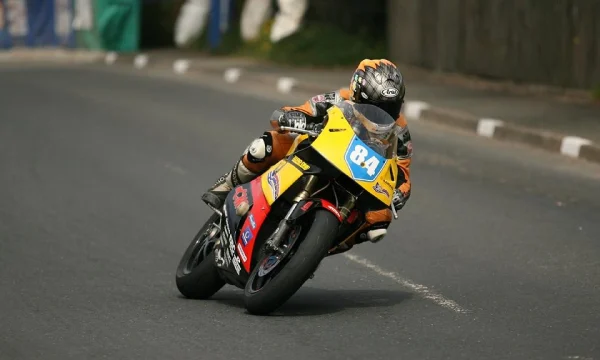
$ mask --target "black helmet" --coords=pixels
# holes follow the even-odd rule
[[[389,114],[395,119],[399,117],[402,106],[404,101],[405,91],[404,79],[396,66],[391,61],[384,59],[375,60],[369,59],[364,59],[360,63],[353,74],[350,85],[350,100],[357,103],[372,104],[378,106]]]

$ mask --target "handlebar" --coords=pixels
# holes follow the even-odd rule
[[[279,126],[281,130],[284,130],[299,133],[307,134],[315,137],[319,135],[323,128],[325,123],[328,119],[328,114],[323,114],[322,121],[314,123],[305,123],[306,125],[305,129],[299,129],[294,126],[289,126],[293,124],[282,115],[277,121]]]
[[[320,134],[316,132],[310,130],[298,129],[294,127],[282,126],[280,126],[280,129],[283,130],[299,133],[301,133],[316,137],[317,136]]]

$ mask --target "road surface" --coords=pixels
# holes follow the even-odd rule
[[[346,254],[326,259],[315,276],[278,313],[266,318],[246,314],[239,290],[227,286],[210,301],[193,301],[179,297],[173,275],[181,254],[210,211],[200,201],[201,193],[232,165],[250,140],[262,132],[273,109],[285,103],[300,103],[303,98],[274,95],[257,85],[253,90],[219,83],[218,78],[180,81],[169,75],[151,75],[90,67],[33,66],[20,68],[4,66],[0,71],[0,316],[0,359],[9,359],[381,359],[600,359],[600,167],[513,145],[509,145],[424,124],[411,123],[415,149],[412,198],[391,228],[392,234],[376,245],[364,244]]]

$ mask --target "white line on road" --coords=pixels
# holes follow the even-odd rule
[[[406,279],[395,273],[387,271],[365,259],[352,254],[344,253],[343,255],[350,260],[367,268],[382,276],[389,278],[402,286],[411,290],[417,293],[424,298],[433,302],[440,306],[458,313],[468,313],[469,311],[459,305],[454,301],[446,298],[423,285],[415,283],[408,279]]]
[[[166,162],[168,163],[164,163],[164,167],[169,170],[173,172],[178,174],[183,175],[187,174],[187,171],[181,167],[172,163]]]

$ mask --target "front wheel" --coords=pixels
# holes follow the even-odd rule
[[[315,271],[322,260],[328,253],[337,230],[339,223],[336,217],[327,210],[316,210],[314,214],[314,222],[305,224],[310,229],[303,229],[299,226],[290,234],[291,239],[296,231],[299,239],[292,239],[294,249],[287,259],[280,263],[275,257],[275,255],[267,256],[258,263],[250,275],[244,290],[245,307],[252,314],[263,315],[273,312],[293,296]]]
[[[197,299],[206,299],[212,296],[224,286],[225,282],[220,276],[215,263],[214,246],[219,234],[218,227],[219,215],[214,213],[199,231],[190,244],[181,259],[176,272],[176,285],[181,294],[188,298]]]

